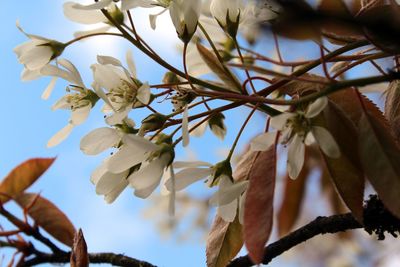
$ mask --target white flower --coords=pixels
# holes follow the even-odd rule
[[[326,97],[321,97],[309,105],[305,112],[301,111],[296,111],[295,113],[285,112],[277,116],[271,118],[271,124],[273,127],[281,132],[279,142],[284,145],[289,145],[287,162],[288,166],[288,174],[293,179],[297,178],[304,164],[305,146],[311,144],[314,139],[316,141],[323,153],[332,158],[336,158],[340,157],[340,150],[336,142],[330,133],[324,128],[319,126],[313,125],[311,119],[319,115],[327,105],[328,101]],[[252,140],[251,147],[253,151],[262,151],[268,149],[275,141],[276,133],[269,132],[261,135]]]
[[[217,206],[217,214],[223,219],[227,222],[233,222],[236,216],[238,206],[240,210],[239,200],[246,189],[248,185],[248,181],[242,181],[234,183],[230,177],[226,175],[222,175],[220,178],[218,191],[211,197],[209,201],[212,206]]]
[[[17,21],[17,27],[31,40],[22,44],[21,44],[14,48],[14,51],[16,54],[19,62],[24,65],[27,69],[32,70],[39,70],[47,64],[53,59],[61,55],[65,47],[64,44],[54,40],[49,39],[39,36],[25,33]]]
[[[210,11],[213,17],[217,20],[220,25],[230,36],[235,37],[240,23],[243,16],[243,12],[245,8],[244,0],[212,0],[210,7]]]
[[[80,148],[85,154],[90,155],[96,155],[112,147],[116,147],[120,142],[122,138],[123,134],[115,128],[103,127],[94,130],[82,138],[80,144]]]
[[[56,102],[52,107],[52,110],[63,109],[67,109],[71,110],[71,116],[67,125],[53,136],[48,142],[47,146],[50,147],[56,146],[68,137],[74,127],[83,123],[87,118],[91,109],[100,98],[91,90],[86,88],[79,73],[74,65],[66,60],[62,59],[57,62],[65,69],[51,65],[47,65],[40,70],[41,74],[62,78],[74,85],[67,87],[67,94]],[[51,91],[45,91],[46,96],[50,95]]]
[[[136,71],[135,66],[130,49],[127,53],[127,61],[128,69],[122,66],[121,62],[119,60],[112,57],[104,56],[98,56],[98,60],[99,64],[95,64],[91,67],[93,71],[94,79],[94,87],[99,96],[105,101],[105,111],[110,110],[114,112],[114,114],[107,118],[107,123],[111,125],[119,124],[124,119],[125,119],[132,108],[149,104],[151,94],[149,85],[147,82],[143,84],[138,80],[136,78]],[[105,93],[102,89],[101,88],[105,89]]]
[[[92,183],[96,185],[96,193],[100,195],[104,195],[105,201],[108,203],[112,203],[120,194],[127,186],[129,184],[127,178],[129,174],[129,170],[127,170],[117,174],[108,172],[106,168],[106,164],[108,159],[106,159],[103,164],[98,167],[92,174],[91,179]]]
[[[201,9],[201,1],[195,0],[173,0],[170,5],[169,10],[171,18],[177,32],[178,36],[184,43],[188,43],[192,37],[196,30]]]

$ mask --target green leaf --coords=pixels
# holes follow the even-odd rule
[[[31,186],[54,162],[55,158],[34,158],[26,161],[15,168],[1,181],[0,186],[0,202],[4,204],[6,202],[15,197]]]
[[[73,245],[73,241],[76,230],[66,215],[51,202],[48,200],[36,194],[28,193],[24,193],[15,198],[16,203],[22,207],[35,222],[39,226],[56,239],[66,245],[71,247]]]
[[[238,215],[232,223],[226,222],[220,217],[216,216],[207,240],[207,246],[206,250],[207,264],[208,267],[224,267],[238,254],[241,249],[243,245],[242,230],[242,226],[239,221]]]
[[[231,91],[237,92],[241,93],[241,83],[228,68],[223,66],[216,56],[205,47],[199,43],[197,43],[197,48],[199,53],[201,57],[207,65],[213,72],[215,74],[226,84],[228,88],[227,89]]]

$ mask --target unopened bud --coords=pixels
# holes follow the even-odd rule
[[[149,116],[142,120],[142,124],[140,129],[140,133],[146,133],[144,132],[154,131],[159,129],[163,127],[167,119],[167,117],[163,115],[158,113],[156,113],[149,115]]]
[[[223,140],[225,136],[227,131],[226,127],[224,123],[225,116],[220,112],[217,112],[213,114],[208,121],[209,126],[211,130],[219,139]]]

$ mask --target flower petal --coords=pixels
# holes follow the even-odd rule
[[[114,202],[115,200],[122,192],[128,185],[129,184],[127,180],[125,179],[124,179],[120,181],[120,183],[115,186],[114,189],[105,195],[104,198],[107,204],[110,204]]]
[[[42,94],[41,98],[45,100],[47,100],[50,96],[56,84],[57,78],[58,77],[53,77],[50,82],[48,86],[47,86]]]
[[[321,113],[328,103],[328,98],[324,96],[319,98],[309,105],[305,114],[306,119],[307,118],[311,118],[315,117],[320,113]]]
[[[296,134],[293,138],[289,145],[288,153],[287,166],[289,177],[293,179],[296,179],[301,171],[304,164],[305,150],[305,146],[301,137],[300,137]]]
[[[236,198],[234,201],[226,205],[220,206],[218,206],[217,211],[217,213],[224,221],[229,222],[233,222],[236,216],[238,202]]]
[[[188,146],[189,144],[189,137],[188,120],[188,105],[185,105],[184,112],[183,110],[182,125],[182,143],[184,147]]]
[[[102,127],[94,130],[82,138],[80,144],[80,148],[85,154],[90,155],[96,155],[102,152],[107,149],[112,147],[118,144],[121,139],[120,135],[118,133],[116,129],[106,127]]]
[[[124,172],[116,174],[108,172],[105,172],[96,183],[96,193],[100,195],[104,195],[109,193],[110,192],[122,181],[126,180],[129,171],[124,171]]]
[[[211,175],[212,174],[213,170],[212,168],[188,168],[182,170],[175,174],[175,191],[179,191],[194,183],[195,182],[205,178]],[[172,184],[172,179],[168,179],[165,184],[166,188],[170,191],[173,189]]]
[[[149,84],[146,82],[138,89],[136,97],[140,102],[146,105],[149,104],[151,96],[151,93]]]
[[[288,120],[293,117],[297,116],[298,115],[294,113],[285,112],[273,117],[271,117],[270,122],[271,126],[277,130],[283,130],[283,129],[286,125]]]
[[[147,151],[140,150],[136,150],[131,147],[127,145],[124,145],[119,149],[120,150],[110,157],[108,162],[107,163],[107,170],[113,173],[120,173],[144,161],[148,156]]]
[[[328,157],[333,158],[339,158],[341,153],[339,148],[335,140],[329,131],[322,127],[317,126],[313,126],[312,129],[312,133],[314,137],[319,145],[321,149]]]
[[[250,149],[253,151],[264,151],[270,148],[270,146],[274,144],[276,139],[276,132],[266,132],[256,137],[251,141],[250,145]]]
[[[59,144],[67,138],[70,134],[71,133],[74,126],[73,124],[69,123],[52,137],[50,139],[47,144],[47,147],[53,147]]]
[[[90,113],[91,107],[90,103],[89,105],[86,105],[80,108],[78,108],[72,111],[71,116],[70,122],[74,125],[79,125],[83,123],[88,117]]]
[[[126,59],[129,71],[133,76],[135,79],[137,76],[136,71],[136,67],[133,59],[133,55],[132,50],[128,49],[130,50],[127,50],[126,55]]]

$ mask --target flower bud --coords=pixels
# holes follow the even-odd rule
[[[225,136],[227,131],[226,127],[224,123],[225,116],[221,113],[219,112],[217,112],[213,114],[208,121],[209,126],[211,130],[219,139],[223,140]]]
[[[178,77],[175,73],[171,72],[166,72],[163,77],[162,82],[166,84],[178,84],[180,81]]]
[[[216,185],[218,185],[220,177],[223,175],[225,175],[229,177],[232,177],[232,168],[230,162],[231,161],[225,160],[214,165],[214,174],[213,174],[211,182],[209,184],[210,187],[212,187]]]
[[[146,132],[153,131],[157,130],[163,127],[167,119],[168,118],[164,115],[157,113],[156,113],[149,115],[149,116],[142,120],[142,125],[139,132],[142,134]]]

